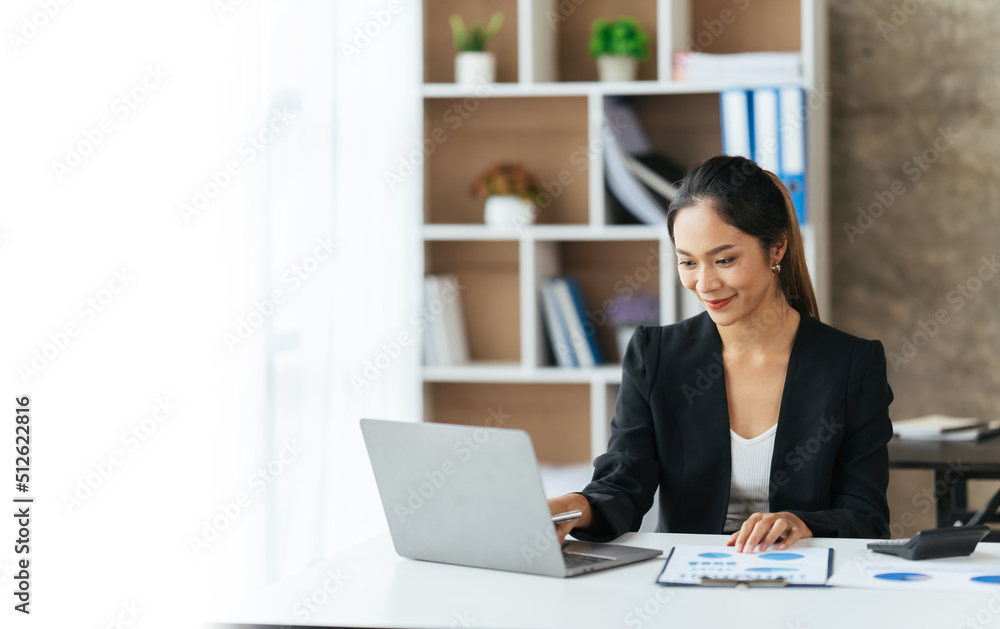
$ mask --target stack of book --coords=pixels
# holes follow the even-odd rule
[[[561,367],[587,367],[599,365],[603,360],[596,338],[596,327],[587,317],[579,284],[575,279],[567,277],[552,277],[542,285],[542,309],[543,317],[556,364]]]
[[[694,51],[675,51],[673,55],[673,72],[675,81],[721,81],[743,83],[760,81],[775,84],[796,82],[801,79],[802,67],[801,53],[796,52],[757,52],[722,54],[703,53]]]
[[[441,366],[469,363],[469,353],[466,327],[461,303],[460,286],[455,275],[449,274],[424,276],[424,310],[423,315],[425,364],[429,366]]]
[[[934,441],[974,441],[1000,434],[1000,420],[987,421],[969,418],[958,418],[939,415],[930,415],[922,417],[892,422],[894,434],[903,439]]]

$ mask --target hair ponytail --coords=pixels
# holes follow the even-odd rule
[[[788,217],[787,242],[786,250],[782,260],[779,276],[780,285],[789,304],[803,313],[819,319],[818,306],[805,258],[803,238],[798,223],[798,216],[789,192],[779,177],[770,171],[764,170],[783,196],[785,209]]]
[[[818,307],[805,259],[803,242],[794,205],[786,188],[777,176],[760,168],[755,162],[744,157],[720,155],[701,162],[687,173],[668,209],[667,216],[668,229],[672,242],[674,219],[679,211],[696,204],[706,204],[713,208],[725,222],[757,239],[765,254],[787,238],[787,243],[778,276],[779,286],[788,304],[803,314],[819,319]]]

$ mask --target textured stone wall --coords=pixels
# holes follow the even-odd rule
[[[831,232],[833,325],[855,335],[882,340],[890,359],[889,380],[895,395],[891,416],[900,419],[936,412],[958,416],[1000,418],[1000,270],[992,267],[1000,252],[1000,4],[994,0],[830,0],[829,9],[831,120]],[[906,531],[933,526],[933,518],[912,506],[912,497],[931,484],[929,473],[894,473],[890,495],[894,523],[909,512],[917,519]],[[981,498],[988,487],[973,488],[973,498]]]

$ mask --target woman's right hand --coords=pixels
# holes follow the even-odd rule
[[[555,525],[558,542],[560,549],[567,534],[575,528],[587,528],[591,522],[592,512],[589,501],[583,495],[572,493],[547,500],[552,515],[578,510],[582,511],[582,516],[575,520]]]

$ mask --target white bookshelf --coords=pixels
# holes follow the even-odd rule
[[[581,276],[587,308],[596,310],[614,293],[613,280],[647,265],[651,250],[656,261],[643,287],[660,295],[662,325],[676,322],[686,311],[666,227],[609,224],[600,141],[605,96],[627,96],[659,150],[686,167],[722,151],[717,97],[723,89],[795,85],[821,95],[826,86],[824,6],[811,1],[759,0],[744,5],[723,0],[630,0],[590,0],[577,6],[555,29],[547,18],[561,3],[545,0],[424,0],[422,49],[425,71],[422,90],[425,122],[421,143],[438,126],[449,136],[422,163],[422,246],[413,281],[431,272],[453,272],[470,287],[463,297],[473,363],[468,365],[423,368],[424,420],[483,425],[487,409],[502,405],[520,413],[508,426],[529,430],[541,461],[561,463],[590,460],[604,451],[621,373],[617,362],[586,369],[556,368],[547,347],[539,300],[541,281],[557,273]],[[464,194],[476,174],[490,161],[520,161],[546,182],[563,170],[572,169],[573,181],[536,224],[515,230],[498,230],[482,225],[482,208]],[[701,35],[700,28],[729,9],[737,18],[703,48],[707,52],[801,50],[802,73],[795,82],[676,82],[671,74],[673,53]],[[808,223],[802,226],[809,266],[824,321],[829,315],[827,105],[809,109],[806,121]],[[597,73],[584,45],[594,16],[635,15],[651,35],[653,51],[637,82],[605,83],[581,79]],[[505,24],[489,48],[498,55],[497,83],[463,87],[452,82],[453,52],[446,18],[457,11],[468,22],[485,21],[495,9],[506,12]],[[598,329],[605,358],[618,358],[611,329]],[[445,115],[455,106],[468,109],[458,129],[446,125]],[[590,160],[572,161],[574,147],[586,147]],[[585,41],[576,56],[566,46]]]

